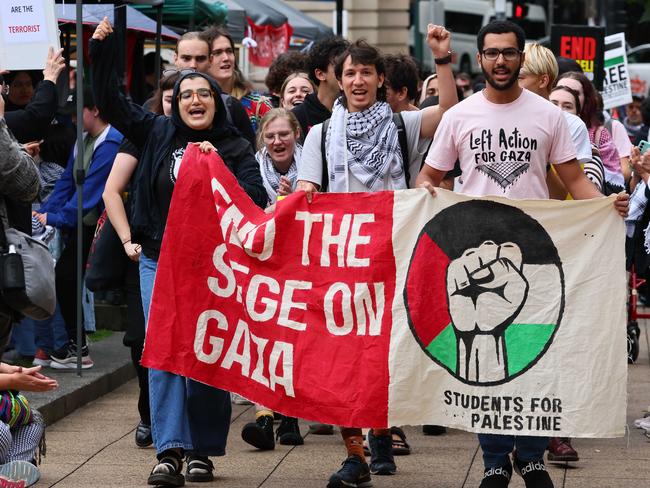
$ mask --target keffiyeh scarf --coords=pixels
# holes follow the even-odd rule
[[[626,235],[630,238],[634,236],[635,231],[635,227],[642,218],[648,203],[646,192],[648,187],[645,181],[641,180],[636,186],[630,198],[629,205],[628,215],[625,220],[626,224]],[[646,253],[650,254],[650,223],[644,231],[644,245]]]
[[[326,135],[326,155],[328,163],[329,192],[349,192],[348,170],[370,191],[385,190],[384,179],[389,174],[392,182],[392,189],[402,189],[406,188],[402,157],[399,145],[397,128],[393,121],[390,106],[385,102],[377,102],[362,112],[348,112],[338,99],[335,103]]]
[[[297,179],[297,162],[301,160],[302,146],[296,143],[292,162],[286,174],[281,174],[276,168],[270,155],[265,147],[258,151],[255,156],[258,162],[264,186],[268,196],[269,204],[275,203],[280,182],[280,177],[284,176],[290,179],[292,190],[295,190]]]

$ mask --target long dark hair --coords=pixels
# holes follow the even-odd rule
[[[587,77],[583,73],[573,72],[566,72],[559,77],[556,83],[563,79],[572,79],[577,81],[581,84],[584,97],[584,102],[579,115],[588,128],[597,127],[604,124],[604,117],[601,110],[598,107],[597,93],[593,85]]]
[[[577,91],[570,87],[565,85],[558,85],[553,87],[550,93],[558,91],[565,91],[570,94],[571,94],[574,100],[575,105],[577,114],[580,114],[582,108],[580,103],[579,94]]]

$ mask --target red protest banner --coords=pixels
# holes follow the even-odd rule
[[[392,319],[391,308],[395,291],[395,272],[392,242],[392,193],[338,195],[338,207],[327,205],[327,196],[317,195],[310,206],[301,193],[281,201],[272,217],[255,206],[217,155],[202,155],[195,146],[188,147],[173,198],[158,268],[143,363],[147,367],[166,370],[244,395],[288,415],[344,425],[386,426],[388,403],[388,354]],[[357,213],[344,210],[357,207]]]
[[[274,59],[289,50],[289,43],[294,29],[287,23],[285,23],[277,27],[270,25],[257,25],[247,16],[247,21],[251,30],[251,37],[256,41],[257,46],[250,49],[250,59],[253,64],[257,66],[267,67],[270,66]]]

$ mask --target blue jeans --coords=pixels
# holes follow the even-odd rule
[[[539,461],[543,462],[543,456],[549,441],[549,437],[520,436],[487,434],[479,434],[478,437],[483,453],[483,457],[485,468],[487,469],[505,466],[509,464],[509,454],[516,448],[517,459],[522,462],[527,463],[531,461]]]
[[[34,356],[36,349],[40,348],[49,353],[59,350],[68,343],[68,338],[63,319],[59,308],[57,304],[54,316],[49,319],[39,321],[29,318],[23,318],[20,323],[15,326],[12,331],[12,337],[16,350],[23,356]]]
[[[230,393],[172,373],[149,368],[149,386],[152,434],[158,455],[168,449],[179,448],[194,454],[204,456],[224,456],[231,416]],[[156,271],[157,262],[141,254],[140,259],[140,286],[146,327]]]

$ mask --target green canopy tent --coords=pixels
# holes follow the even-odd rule
[[[163,24],[174,26],[185,30],[187,29],[192,30],[198,26],[206,24],[225,24],[228,13],[228,8],[224,3],[218,0],[165,0],[163,7]],[[155,8],[144,5],[134,5],[134,7],[146,14],[153,16],[156,12]]]

